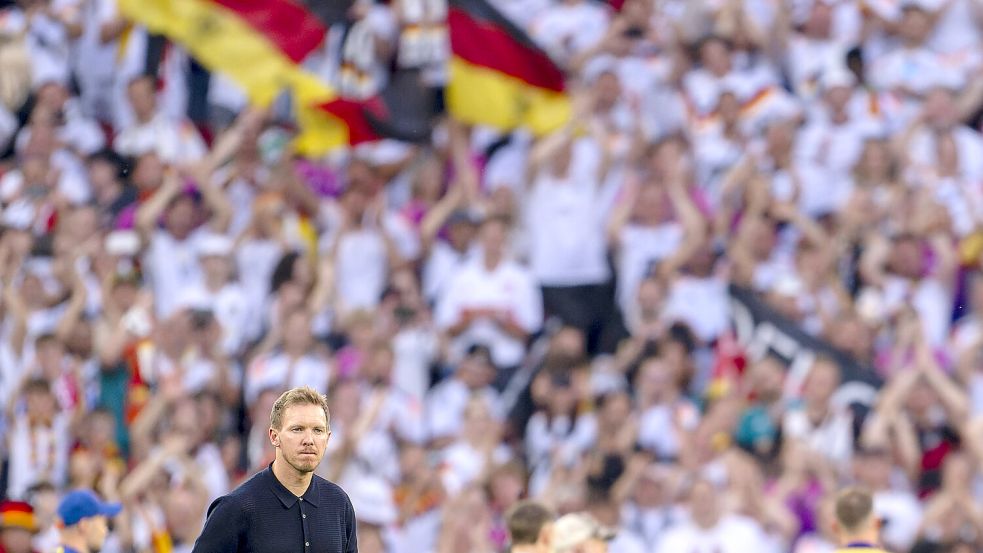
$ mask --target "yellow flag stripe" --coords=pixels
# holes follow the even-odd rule
[[[525,126],[539,136],[555,131],[568,122],[572,114],[571,104],[568,96],[564,93],[532,86],[521,80],[492,69],[471,64],[457,57],[452,57],[450,64],[450,76],[445,94],[448,109],[454,117],[465,123],[487,125],[505,131]]]
[[[121,11],[125,16],[144,25],[154,32],[162,34],[183,45],[205,66],[224,73],[242,87],[253,104],[262,107],[268,106],[283,90],[292,90],[302,131],[295,146],[301,153],[318,154],[348,144],[347,128],[342,122],[325,114],[320,120],[302,112],[311,111],[311,106],[329,101],[336,97],[331,88],[283,54],[269,40],[230,10],[210,0],[118,0]],[[317,123],[314,127],[305,126],[305,122]]]

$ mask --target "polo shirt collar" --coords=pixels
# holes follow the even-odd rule
[[[270,483],[271,489],[285,508],[290,508],[298,501],[298,497],[289,490],[277,479],[272,470],[272,463],[263,471]],[[305,502],[311,504],[314,508],[318,507],[319,488],[318,478],[314,477],[305,493],[301,496]]]

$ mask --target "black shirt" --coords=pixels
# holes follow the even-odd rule
[[[349,497],[339,486],[315,475],[307,491],[299,498],[289,491],[275,477],[269,466],[251,478],[229,494],[215,500],[209,508],[205,526],[193,549],[193,553],[357,553],[355,514]]]

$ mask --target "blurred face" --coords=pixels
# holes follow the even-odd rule
[[[461,251],[466,250],[476,235],[476,230],[475,226],[466,222],[459,222],[450,226],[448,230],[448,237],[451,244],[456,250]]]
[[[53,110],[62,110],[66,102],[70,97],[69,91],[62,85],[54,83],[47,83],[38,92],[37,103]]]
[[[609,395],[606,400],[600,414],[601,420],[608,424],[619,424],[628,419],[631,409],[630,398],[627,393],[621,392],[617,392]]]
[[[462,381],[471,389],[479,389],[484,387],[490,385],[494,378],[494,367],[492,367],[485,356],[480,354],[469,356],[462,361],[458,370]]]
[[[656,225],[668,219],[672,215],[671,205],[666,199],[666,195],[661,187],[654,185],[645,185],[640,188],[633,210],[634,217],[639,223],[647,225]]]
[[[33,419],[42,419],[51,415],[55,412],[56,402],[53,394],[35,390],[27,393],[25,398],[28,416]]]
[[[837,86],[832,88],[827,92],[826,97],[827,104],[833,112],[841,112],[845,111],[852,96],[852,89],[845,86]]]
[[[482,246],[487,255],[499,257],[504,253],[507,236],[507,228],[504,223],[498,220],[489,220],[482,226],[480,235]]]
[[[804,29],[809,36],[816,37],[824,37],[830,34],[832,22],[832,8],[824,3],[820,2],[814,4]]]
[[[300,255],[294,262],[291,275],[291,280],[306,289],[314,282],[314,270],[310,261],[305,255]]]
[[[312,342],[311,325],[310,319],[306,312],[301,310],[298,310],[291,313],[285,322],[283,340],[285,349],[294,352],[300,352],[305,351],[310,348]]]
[[[96,552],[100,550],[104,544],[109,532],[107,517],[100,515],[81,520],[77,525],[91,551]]]
[[[385,553],[386,549],[382,537],[381,533],[378,528],[364,523],[359,523],[357,531],[358,535],[357,540],[360,553]]]
[[[155,84],[153,80],[148,78],[143,78],[133,81],[128,88],[128,98],[136,116],[140,121],[145,122],[152,118],[156,110],[156,97]]]
[[[718,40],[711,40],[703,45],[700,52],[700,57],[702,65],[707,69],[716,75],[721,76],[725,75],[729,72],[731,67],[730,58],[730,53],[725,43]]]
[[[599,106],[611,108],[617,102],[621,94],[621,86],[617,75],[612,72],[605,72],[598,77],[595,85],[595,89]]]
[[[888,178],[890,167],[890,154],[886,144],[882,141],[876,140],[871,140],[866,143],[859,163],[861,173],[867,178],[876,182]]]
[[[804,392],[804,397],[807,403],[821,405],[828,405],[830,399],[839,385],[840,379],[839,368],[835,365],[826,361],[821,361],[815,365],[808,376]]]
[[[32,535],[28,530],[12,527],[3,529],[0,533],[0,541],[3,545],[3,549],[8,553],[31,553],[32,549]]]
[[[309,473],[314,471],[322,460],[331,434],[325,413],[321,406],[312,404],[302,404],[288,407],[284,412],[281,429],[270,428],[270,440],[277,449],[277,456],[283,459],[287,464],[300,473]]]
[[[752,370],[749,376],[752,380],[753,389],[762,400],[767,401],[775,400],[781,396],[784,377],[784,368],[780,362],[773,358],[769,357],[756,364]]]
[[[224,256],[206,256],[201,259],[202,267],[208,280],[215,280],[221,282],[226,282],[232,277],[232,267],[231,260]]]
[[[156,154],[151,153],[143,155],[139,158],[134,169],[132,177],[133,184],[143,191],[153,190],[160,186],[163,181],[165,168],[164,164]]]
[[[690,500],[690,509],[693,520],[698,526],[704,529],[713,528],[717,523],[719,516],[719,509],[718,492],[707,482],[700,481],[696,483],[691,491]]]
[[[189,196],[180,196],[172,203],[165,216],[165,225],[168,231],[176,237],[183,238],[190,234],[195,225],[196,211],[194,202]]]
[[[391,379],[393,367],[393,353],[387,349],[377,349],[371,353],[364,370],[366,379],[370,382],[376,385],[388,385]]]
[[[899,29],[899,34],[905,42],[911,45],[919,44],[925,41],[932,29],[932,24],[931,19],[928,13],[918,8],[908,7],[904,11]]]

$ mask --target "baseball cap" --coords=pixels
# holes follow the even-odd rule
[[[554,547],[558,553],[564,552],[592,539],[607,541],[614,539],[617,531],[603,526],[591,515],[584,513],[573,513],[565,515],[558,519],[554,525]]]
[[[73,526],[84,519],[101,515],[109,517],[117,516],[122,509],[122,505],[118,503],[109,503],[101,501],[97,495],[90,490],[75,490],[65,495],[58,506],[57,513],[65,526]]]

